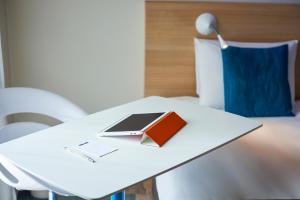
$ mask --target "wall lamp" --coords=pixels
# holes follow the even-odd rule
[[[220,34],[217,28],[217,18],[213,15],[210,13],[204,13],[197,17],[196,24],[196,28],[199,33],[203,35],[208,35],[214,32],[215,33],[216,33],[218,39],[221,47],[223,49],[227,48],[228,46],[227,44]]]

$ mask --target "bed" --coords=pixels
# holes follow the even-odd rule
[[[277,117],[255,118],[263,123],[263,127],[227,145],[172,171],[157,177],[156,184],[159,199],[164,200],[183,199],[187,200],[194,199],[287,199],[300,198],[300,97],[300,52],[298,49],[295,76],[295,95],[297,100],[295,104],[295,117]],[[179,101],[187,101],[192,103],[199,104],[199,98],[196,93],[195,58],[193,39],[197,35],[194,25],[196,17],[201,13],[208,11],[214,13],[218,18],[221,31],[225,39],[229,40],[253,42],[268,42],[283,41],[295,39],[300,40],[300,26],[294,26],[300,23],[300,5],[292,5],[223,3],[187,2],[159,2],[147,1],[146,6],[146,58],[145,81],[145,96],[158,95],[177,99]]]
[[[191,163],[176,169],[169,173],[162,175],[156,179],[157,189],[160,199],[254,199],[271,199],[275,198],[282,199],[294,199],[300,197],[300,147],[299,143],[300,139],[300,100],[297,103],[297,115],[293,117],[255,118],[263,123],[263,127],[244,137],[202,157],[191,162]],[[172,97],[180,101],[185,101],[198,104],[198,98],[185,96],[187,97]]]

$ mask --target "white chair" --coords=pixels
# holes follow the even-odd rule
[[[62,97],[47,91],[30,88],[5,88],[0,90],[0,119],[13,114],[22,113],[35,113],[45,115],[56,119],[62,122],[65,122],[88,115],[83,110],[71,102]],[[0,179],[7,184],[19,190],[33,190],[32,195],[38,198],[42,198],[44,196],[40,191],[49,190],[49,199],[54,200],[55,196],[53,192],[64,195],[71,195],[64,191],[49,185],[41,181],[12,164],[12,163],[0,154]],[[15,123],[12,123],[0,128],[0,144],[32,133],[49,127],[48,125],[35,122],[19,122]]]

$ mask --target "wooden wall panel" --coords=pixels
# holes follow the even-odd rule
[[[207,12],[211,12],[218,18],[220,31],[226,40],[231,40],[249,42],[266,42],[283,41],[295,39],[300,40],[300,5],[264,4],[218,3],[196,2],[146,2],[146,58],[145,81],[145,96],[153,95],[168,96],[175,96],[188,95],[195,96],[195,63],[193,38],[196,37],[216,39],[214,35],[207,37],[198,35],[195,29],[195,20],[200,13]],[[296,71],[296,97],[300,100],[300,49],[297,56]]]

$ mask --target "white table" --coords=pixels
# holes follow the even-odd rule
[[[93,114],[78,120],[56,126],[0,145],[0,153],[8,158],[17,166],[50,185],[61,189],[77,196],[88,199],[93,199],[107,196],[150,178],[156,176],[192,160],[246,134],[261,126],[259,122],[220,111],[185,102],[158,97],[149,97],[140,100]],[[138,138],[134,137],[110,137],[96,138],[96,133],[117,120],[131,113],[171,111],[171,110],[176,112],[189,123],[161,148],[141,145]],[[64,147],[78,144],[87,140],[96,140],[100,143],[119,148],[119,150],[101,158],[96,158],[97,162],[94,164],[74,156],[64,151]]]

